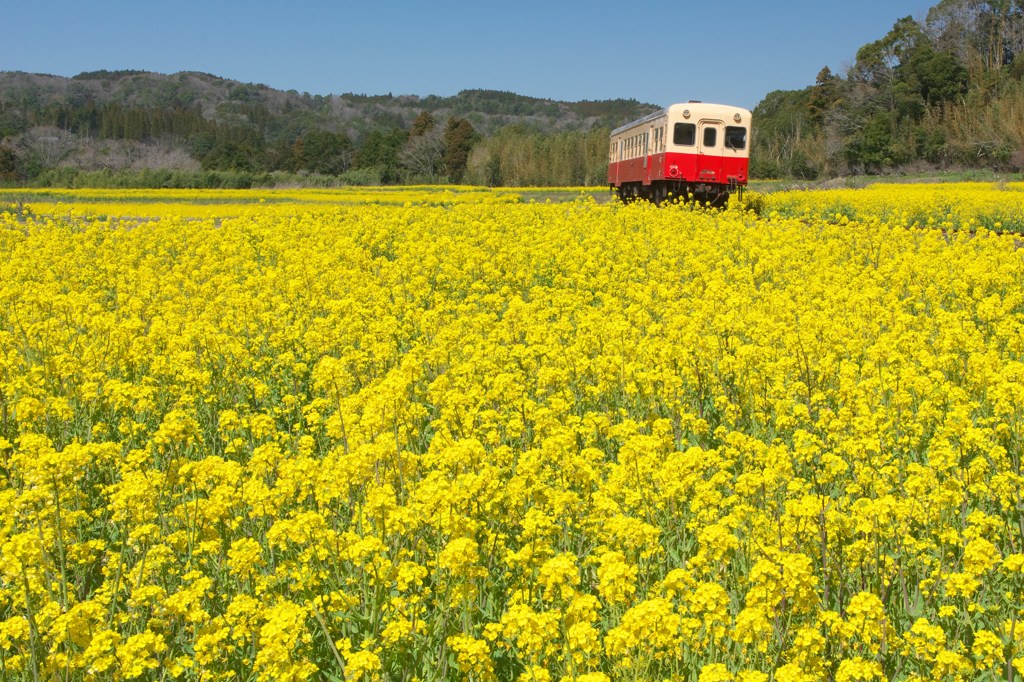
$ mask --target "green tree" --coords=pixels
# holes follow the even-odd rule
[[[879,102],[891,112],[902,109],[913,110],[916,103],[907,100],[917,97],[919,88],[916,83],[907,84],[907,80],[915,75],[913,71],[906,69],[904,65],[912,54],[928,42],[922,28],[908,15],[898,20],[886,36],[881,39],[865,45],[858,50],[855,64],[851,72],[851,79],[869,86],[877,93]]]
[[[447,122],[444,133],[444,141],[445,149],[443,157],[443,162],[448,178],[453,182],[458,183],[462,181],[466,171],[468,158],[471,150],[478,137],[475,130],[468,120],[456,117],[450,117]]]
[[[859,135],[851,139],[846,149],[846,156],[851,167],[864,169],[869,172],[876,172],[893,164],[895,159],[892,148],[893,138],[892,114],[880,111],[870,117]]]
[[[17,179],[18,175],[18,158],[14,149],[5,145],[0,145],[0,182],[11,182]]]
[[[432,114],[427,111],[423,111],[415,119],[409,132],[409,137],[413,138],[421,136],[434,129],[436,125],[436,121]]]
[[[401,181],[401,170],[399,158],[400,151],[407,137],[406,131],[397,128],[389,130],[374,130],[364,138],[355,155],[354,166],[359,169],[374,169],[379,171],[382,184],[394,184]]]
[[[826,114],[840,97],[839,91],[841,83],[841,79],[832,73],[827,65],[818,72],[815,85],[808,93],[806,105],[809,121],[815,124],[819,124],[823,121]]]
[[[905,81],[914,83],[922,100],[928,104],[935,104],[951,101],[966,93],[968,84],[968,73],[966,67],[962,65],[952,53],[935,50],[930,43],[922,42],[907,57],[901,67],[901,78]]]
[[[353,145],[345,133],[335,133],[319,130],[314,130],[309,132],[295,143],[295,154],[294,165],[296,170],[305,170],[311,172],[329,175],[337,175],[346,172],[351,164],[353,153]]]

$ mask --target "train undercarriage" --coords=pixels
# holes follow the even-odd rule
[[[611,185],[611,190],[617,194],[621,201],[628,203],[641,199],[649,201],[657,205],[666,202],[696,202],[718,208],[725,206],[731,193],[735,191],[742,195],[742,186],[734,182],[729,184],[691,182],[675,180],[652,181],[648,186],[638,182],[623,183],[619,186]]]

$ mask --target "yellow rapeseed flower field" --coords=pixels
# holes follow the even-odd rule
[[[440,188],[241,192],[53,190],[0,192],[0,680],[515,680],[761,682],[904,680],[1007,680],[1024,674],[1024,249],[1024,185],[907,185],[747,196],[760,212],[576,200],[546,203],[543,193]]]

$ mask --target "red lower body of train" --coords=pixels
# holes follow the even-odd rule
[[[689,153],[666,152],[608,164],[608,182],[613,191],[617,191],[622,201],[630,201],[641,198],[657,203],[675,198],[686,200],[692,199],[715,206],[724,206],[731,192],[742,189],[747,183],[749,158]]]

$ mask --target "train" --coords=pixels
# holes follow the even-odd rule
[[[739,107],[695,101],[675,104],[613,130],[610,137],[608,177],[609,188],[625,202],[644,199],[657,203],[672,199],[693,200],[719,207],[726,204],[730,194],[747,186],[752,112]]]

